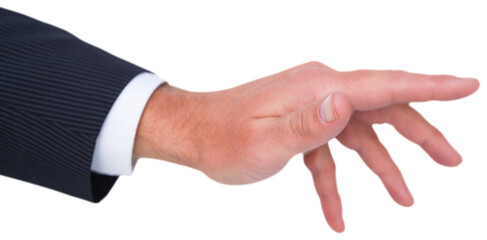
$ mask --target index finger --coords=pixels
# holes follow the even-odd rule
[[[479,81],[473,78],[462,78],[446,75],[427,75],[394,70],[381,71],[371,70],[359,70],[350,72],[343,72],[342,86],[340,90],[349,96],[353,106],[357,110],[368,110],[375,109],[395,104],[421,101],[438,100],[451,100],[461,98],[470,95],[478,89],[479,85]]]

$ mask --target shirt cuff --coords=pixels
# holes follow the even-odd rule
[[[115,176],[122,175],[131,175],[134,167],[134,162],[132,158],[135,138],[139,121],[141,117],[146,104],[149,98],[158,87],[166,81],[153,74],[144,72],[133,78],[126,86],[117,98],[110,110],[102,126],[99,134],[97,138],[92,161],[91,170],[100,174]]]

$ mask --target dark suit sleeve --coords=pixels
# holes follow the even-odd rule
[[[117,178],[93,173],[90,169],[96,139],[105,118],[115,100],[127,83],[137,75],[145,70],[109,54],[80,40],[68,32],[17,13],[0,8],[0,174],[32,183],[90,201],[97,202],[103,199],[110,190]]]

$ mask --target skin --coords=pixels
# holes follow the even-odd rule
[[[419,145],[437,162],[446,166],[455,166],[461,163],[461,158],[439,131],[407,104],[411,102],[435,100],[452,100],[467,96],[478,90],[479,80],[443,75],[424,75],[392,70],[384,71],[361,70],[348,72],[336,71],[318,62],[311,62],[227,90],[202,93],[189,92],[166,84],[157,89],[148,102],[138,127],[134,148],[134,159],[145,157],[165,160],[197,169],[216,181],[227,184],[247,184],[265,179],[279,172],[295,154],[303,153],[305,166],[310,170],[327,221],[331,228],[338,232],[344,231],[341,202],[336,183],[335,165],[327,142],[335,137],[345,146],[356,151],[371,170],[378,176],[393,199],[402,206],[411,206],[414,201],[399,170],[373,130],[372,123],[390,123],[406,138]],[[331,95],[331,110],[335,119],[327,121],[319,115],[325,110],[320,108],[324,99]]]

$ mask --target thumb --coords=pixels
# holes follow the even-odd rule
[[[273,143],[276,143],[280,146],[272,146],[288,156],[294,156],[295,154],[308,151],[325,144],[329,141],[337,136],[344,128],[347,125],[353,111],[352,106],[347,96],[340,92],[335,92],[330,94],[325,98],[309,104],[285,116],[278,118],[271,124],[270,128],[274,131],[271,136],[279,139],[274,139]]]

